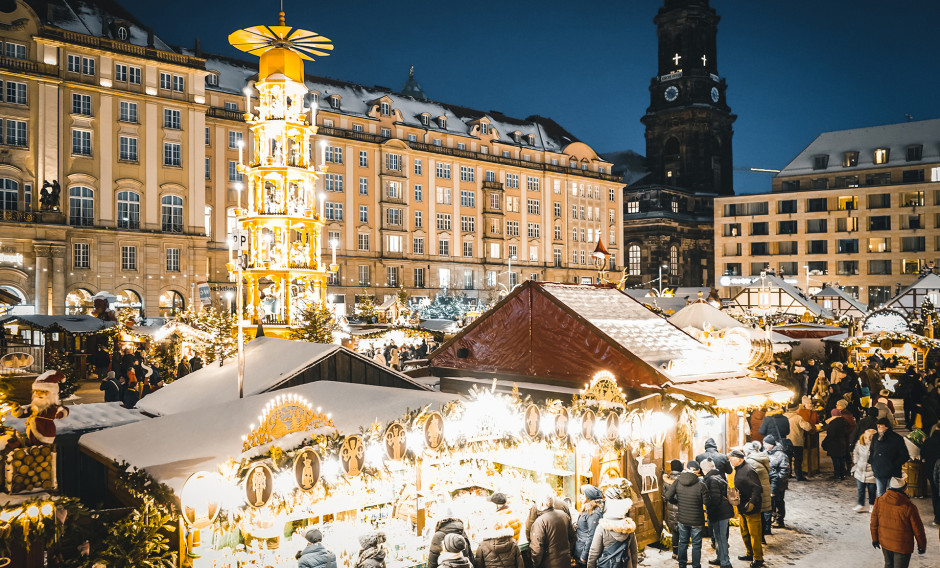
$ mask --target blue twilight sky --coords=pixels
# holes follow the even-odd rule
[[[335,0],[331,2],[284,0],[288,24],[321,33],[335,42],[333,55],[307,65],[307,72],[364,84],[401,88],[413,63],[418,79],[429,98],[483,110],[494,110],[522,118],[535,113],[552,118],[599,152],[629,149],[645,154],[644,130],[639,120],[649,104],[648,86],[656,71],[656,29],[652,21],[662,0],[516,0],[461,2],[434,0]],[[940,2],[887,2],[883,0],[711,0],[720,17],[718,40],[719,73],[728,81],[727,101],[738,117],[733,141],[735,166],[781,169],[821,132],[904,121],[907,113],[920,120],[940,117],[937,42]],[[236,28],[275,23],[279,0],[211,2],[118,0],[168,43],[191,47],[198,35],[205,50],[246,58],[227,44],[227,35]],[[770,190],[770,175],[735,172],[735,192],[746,193]]]

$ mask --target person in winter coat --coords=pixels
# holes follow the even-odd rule
[[[113,371],[107,371],[106,375],[101,382],[99,389],[104,391],[104,402],[121,402],[120,387]]]
[[[750,434],[749,441],[762,441],[763,435],[759,433],[760,427],[766,415],[765,411],[761,408],[755,408],[751,413],[749,417],[749,422]]]
[[[762,490],[761,481],[753,467],[746,461],[744,453],[740,450],[733,450],[729,455],[729,459],[735,471],[733,479],[733,487],[740,493],[740,503],[738,507],[739,524],[742,538],[747,553],[738,559],[751,562],[751,568],[759,568],[764,566],[762,546],[761,512],[762,504]]]
[[[758,432],[763,436],[773,435],[775,439],[778,443],[782,443],[784,438],[790,433],[790,423],[784,415],[782,408],[776,407],[769,410],[761,424]]]
[[[314,528],[305,533],[305,538],[310,544],[299,553],[298,560],[298,568],[337,568],[336,558],[334,553],[326,549],[322,543],[322,535],[319,529]]]
[[[664,521],[672,537],[673,558],[678,559],[678,536],[677,519],[678,505],[664,499],[665,518]],[[676,482],[685,467],[680,460],[676,459],[670,461],[670,473],[663,477],[663,492]]]
[[[823,429],[826,433],[826,437],[822,443],[822,447],[829,455],[832,460],[834,470],[832,479],[839,480],[844,480],[846,473],[846,460],[849,450],[849,439],[850,429],[847,422],[842,415],[841,410],[834,408],[831,412],[831,417],[827,420]]]
[[[608,496],[604,515],[598,525],[589,551],[587,568],[598,568],[598,561],[605,550],[614,545],[625,547],[624,561],[620,568],[638,568],[638,547],[635,533],[636,525],[627,515],[633,503],[630,499],[613,499]]]
[[[768,535],[772,534],[771,528],[772,494],[770,482],[770,459],[766,452],[764,452],[762,442],[752,442],[749,444],[745,445],[746,459],[757,474],[761,485],[761,503],[762,535]]]
[[[824,370],[820,370],[816,379],[812,392],[812,397],[820,401],[821,404],[824,408],[828,406],[830,389],[829,381],[826,378]]]
[[[359,536],[360,550],[353,568],[386,568],[385,558],[388,553],[385,546],[386,538],[384,532],[371,532]]]
[[[582,485],[581,490],[585,500],[576,525],[575,559],[576,565],[581,567],[586,566],[589,549],[597,526],[603,514],[605,505],[602,492],[596,487],[592,485]]]
[[[513,539],[518,543],[522,524],[519,517],[508,505],[506,495],[497,491],[490,496],[490,501],[496,506],[496,518],[500,524],[500,527],[507,527],[513,529]]]
[[[771,515],[776,527],[785,528],[784,520],[786,515],[785,494],[788,488],[789,474],[789,458],[783,446],[772,433],[764,437],[764,445],[770,460],[769,478],[771,486],[771,496],[772,506]]]
[[[709,459],[715,464],[715,468],[724,476],[733,474],[733,469],[728,458],[725,454],[718,452],[718,448],[717,444],[713,438],[707,438],[704,444],[705,451],[696,456],[696,460],[701,464],[705,459]]]
[[[569,515],[562,511],[554,509],[554,503],[556,499],[555,495],[545,495],[538,504],[538,514],[531,526],[529,545],[534,568],[570,568],[571,562],[571,552],[575,538],[575,533]]]
[[[435,532],[432,537],[430,544],[427,564],[427,568],[437,568],[439,561],[439,557],[443,551],[443,543],[445,538],[451,534],[456,535],[465,541],[463,552],[467,559],[472,561],[472,556],[470,542],[464,530],[464,524],[462,520],[448,516],[444,516],[435,526]]]
[[[454,533],[449,533],[443,538],[442,545],[443,549],[438,558],[439,566],[446,568],[473,568],[473,564],[468,557],[470,544],[466,538]]]
[[[727,495],[728,484],[723,474],[717,470],[714,463],[709,459],[700,462],[704,474],[703,481],[705,488],[705,506],[708,524],[711,530],[718,558],[708,562],[712,565],[718,565],[722,568],[727,568],[731,566],[729,554],[729,526],[730,520],[734,515],[734,510],[729,501]]]
[[[705,523],[704,507],[705,503],[705,487],[700,477],[701,469],[699,463],[694,461],[689,461],[677,481],[666,488],[663,494],[663,499],[677,504],[678,508],[677,518],[678,540],[678,564],[680,568],[686,568],[688,560],[688,550],[690,542],[692,547],[691,558],[692,568],[701,568],[701,552]]]
[[[865,495],[868,492],[868,512],[871,512],[876,496],[876,486],[874,474],[868,461],[871,441],[876,432],[873,428],[863,432],[853,451],[853,464],[852,473],[856,481],[857,489],[857,505],[852,509],[859,513],[866,512]]]
[[[531,528],[540,513],[539,505],[534,505],[530,508],[526,523],[526,536],[528,541],[531,541]],[[571,524],[572,517],[570,513],[570,509],[567,502],[555,496],[552,501],[553,509],[563,513],[569,518],[569,524]]]
[[[491,527],[480,534],[481,541],[475,553],[475,568],[524,568],[523,558],[517,543],[513,538],[513,529],[503,525],[501,518],[495,517],[491,522]]]
[[[804,447],[806,439],[806,434],[812,427],[809,422],[805,421],[795,408],[785,413],[790,427],[790,432],[787,436],[791,446],[791,464],[789,475],[791,478],[796,477],[797,481],[805,481],[806,479],[802,470],[803,468]]]
[[[878,496],[883,495],[887,489],[891,477],[901,478],[903,466],[910,458],[909,453],[902,437],[891,429],[891,424],[889,420],[880,417],[876,426],[878,434],[872,438],[868,460],[875,478]]]
[[[863,417],[856,423],[855,427],[850,435],[850,439],[853,445],[857,444],[863,434],[868,430],[876,430],[878,415],[878,410],[873,405],[870,407],[865,409]]]
[[[905,494],[906,478],[892,477],[889,483],[889,490],[883,495],[877,498],[871,514],[870,528],[873,547],[882,549],[886,567],[908,567],[913,551],[913,541],[916,541],[919,555],[926,552],[926,535],[918,509]]]
[[[940,473],[940,425],[936,425],[932,429],[929,436],[924,442],[921,448],[921,456],[924,462],[925,467],[923,471],[927,477],[931,490],[933,513],[933,521],[935,525],[940,525],[940,480],[938,480],[936,474]]]

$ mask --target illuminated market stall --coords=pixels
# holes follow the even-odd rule
[[[905,373],[908,367],[912,366],[920,370],[924,370],[926,361],[932,350],[937,354],[937,350],[940,346],[940,341],[905,331],[881,331],[845,339],[840,342],[840,346],[847,350],[847,361],[859,368],[867,366],[869,357],[877,354],[889,361],[897,357],[897,364],[882,370],[889,374],[897,375]]]

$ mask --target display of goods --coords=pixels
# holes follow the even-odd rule
[[[51,446],[41,445],[43,446],[31,446],[9,450],[3,453],[5,469],[4,481],[6,490],[11,493],[15,493],[40,489],[52,490],[56,489],[56,453]]]

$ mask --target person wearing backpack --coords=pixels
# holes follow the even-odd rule
[[[716,467],[714,462],[708,458],[700,463],[704,474],[703,481],[705,488],[705,506],[708,523],[711,530],[717,554],[717,558],[710,560],[708,564],[725,568],[731,568],[729,553],[729,526],[730,520],[734,515],[734,510],[728,498],[728,484],[723,475]]]
[[[688,550],[691,541],[691,568],[700,568],[702,541],[705,530],[705,517],[704,513],[705,495],[705,487],[699,475],[702,470],[697,462],[693,460],[687,463],[685,468],[675,483],[667,487],[663,494],[663,499],[678,504],[677,518],[678,540],[678,562],[679,568],[687,568]]]
[[[737,557],[741,560],[751,561],[750,568],[760,568],[764,566],[763,560],[761,518],[762,492],[761,481],[753,467],[746,461],[744,453],[740,450],[733,450],[729,455],[729,459],[735,471],[733,481],[734,485],[733,490],[729,489],[728,497],[733,506],[736,501],[742,539],[743,539],[747,554]]]
[[[608,498],[606,502],[606,509],[593,538],[588,556],[587,568],[638,568],[638,547],[635,533],[636,525],[627,515],[634,502],[629,499],[616,499]]]

